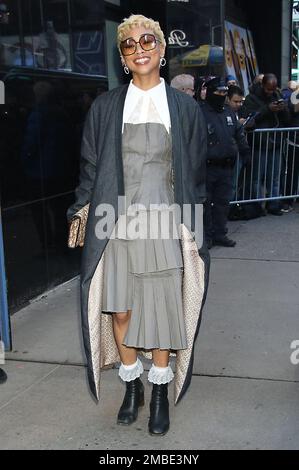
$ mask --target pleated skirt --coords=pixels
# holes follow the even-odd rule
[[[187,340],[183,313],[182,290],[183,263],[179,239],[139,239],[135,240],[121,239],[110,239],[106,246],[104,258],[104,281],[102,313],[125,313],[131,309],[131,316],[127,332],[122,343],[128,347],[140,348],[147,350],[155,349],[170,350],[187,349]]]

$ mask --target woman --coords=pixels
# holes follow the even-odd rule
[[[165,65],[165,39],[158,23],[141,15],[132,15],[118,27],[118,45],[125,73],[132,73],[132,82],[96,98],[87,117],[83,137],[80,183],[76,191],[76,203],[68,209],[68,220],[85,204],[90,203],[82,261],[81,282],[81,306],[85,349],[88,363],[89,384],[94,395],[99,400],[100,368],[121,361],[119,375],[126,384],[126,393],[116,421],[120,424],[130,424],[137,419],[138,407],[143,404],[144,390],[140,377],[143,371],[142,363],[137,356],[137,351],[154,360],[148,378],[153,385],[150,407],[149,433],[159,435],[165,434],[169,428],[169,408],[167,394],[168,383],[174,378],[169,363],[170,352],[176,356],[175,399],[176,404],[186,391],[191,380],[194,342],[198,332],[201,310],[205,299],[208,276],[208,255],[200,252],[190,233],[195,231],[195,205],[203,203],[205,196],[205,172],[206,140],[202,115],[196,102],[184,94],[170,88],[160,77],[160,67]],[[137,207],[140,228],[148,227],[148,220],[143,216],[153,214],[151,204],[164,204],[155,214],[170,214],[169,206],[174,202],[182,210],[185,203],[190,205],[191,216],[186,223],[173,224],[181,231],[181,239],[160,236],[163,222],[158,222],[159,237],[134,238],[128,229],[133,219],[132,208]],[[103,219],[98,220],[107,207],[114,209],[113,225],[108,223],[107,238],[103,237]],[[120,201],[118,196],[126,196],[125,211]]]

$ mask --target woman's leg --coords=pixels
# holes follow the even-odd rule
[[[156,367],[168,367],[169,359],[169,350],[160,350],[156,349],[152,351],[153,357],[153,362]]]
[[[138,414],[138,408],[144,405],[144,388],[140,378],[143,371],[143,366],[139,359],[137,359],[137,350],[134,348],[129,348],[122,344],[128,328],[131,315],[131,310],[123,313],[119,312],[113,314],[113,329],[115,339],[121,360],[121,365],[119,371],[119,376],[126,384],[126,392],[120,409],[118,413],[117,422],[118,424],[129,425],[136,421]]]
[[[124,338],[128,327],[131,315],[131,311],[123,312],[124,313],[118,312],[113,314],[113,327],[114,335],[122,363],[126,365],[131,365],[135,363],[137,359],[137,351],[133,348],[129,348],[122,344]]]

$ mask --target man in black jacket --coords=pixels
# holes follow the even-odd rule
[[[233,183],[233,169],[239,152],[245,161],[250,155],[250,149],[247,142],[242,125],[238,121],[235,114],[229,107],[225,106],[225,102],[228,90],[223,80],[219,77],[214,77],[206,83],[207,93],[206,101],[201,106],[205,118],[208,134],[207,170],[207,201],[205,205],[205,232],[208,246],[218,245],[228,247],[234,247],[237,243],[227,237],[227,221],[229,209],[229,203],[232,197]]]
[[[290,118],[288,108],[278,88],[276,75],[271,74],[266,74],[263,79],[261,87],[255,87],[246,98],[244,105],[244,110],[246,114],[256,113],[255,118],[256,128],[263,129],[282,128],[288,126]],[[282,167],[280,145],[280,134],[276,140],[274,136],[266,133],[255,138],[255,148],[253,164],[253,196],[257,199],[262,198],[264,194],[262,190],[262,186],[265,179],[265,190],[271,198],[279,198],[280,194],[280,182],[279,174]],[[279,202],[274,199],[269,202],[268,207],[268,212],[274,215],[282,215]]]

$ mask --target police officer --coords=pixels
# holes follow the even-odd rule
[[[208,137],[207,170],[207,200],[205,206],[205,215],[204,219],[206,240],[209,248],[215,245],[227,247],[234,247],[237,243],[227,237],[227,223],[229,208],[229,204],[232,195],[233,181],[233,169],[238,153],[246,160],[250,157],[250,149],[247,143],[243,128],[230,108],[225,105],[228,89],[221,77],[212,77],[206,84],[207,91],[206,100],[200,105],[206,121]]]

